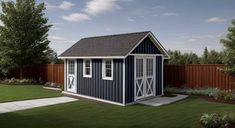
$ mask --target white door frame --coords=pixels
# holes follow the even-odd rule
[[[65,69],[67,69],[66,74],[67,72],[66,79],[66,91],[74,93],[77,93],[77,60],[75,59],[68,59],[66,63],[67,68]],[[74,61],[74,74],[69,74],[69,61]],[[73,78],[73,82],[74,86],[71,90],[69,87],[69,84],[71,84],[69,79],[72,78]]]
[[[146,55],[141,56],[137,55],[139,56],[134,56],[134,97],[135,101],[140,99],[152,96],[155,96],[156,92],[155,89],[156,91],[156,83],[155,85],[156,79],[155,74],[156,70],[155,72],[156,66],[156,56]],[[146,93],[147,89],[146,91],[146,87],[149,87],[145,84],[147,84],[146,81],[147,83],[147,78],[148,76],[146,74],[146,61],[148,58],[153,59],[153,76],[149,76],[150,78],[153,77],[153,86],[152,90],[153,88],[152,92],[154,92],[148,95]],[[136,75],[136,59],[143,59],[143,78],[142,76],[143,81],[142,82],[140,86],[138,82],[137,84],[137,79],[141,79],[139,78],[137,78]],[[136,87],[138,83],[139,86],[137,87],[142,86],[143,86],[143,95],[138,97],[137,97],[136,93],[137,95],[137,89]]]

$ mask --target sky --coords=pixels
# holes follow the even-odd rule
[[[219,41],[226,36],[228,27],[231,26],[231,21],[235,16],[235,0],[69,0],[65,1],[59,0],[38,0],[38,2],[45,2],[47,8],[45,16],[53,26],[49,32],[50,47],[60,54],[82,38],[86,37],[104,35],[145,31],[152,31],[153,33],[166,49],[177,50],[184,52],[194,52],[201,56],[205,47],[206,47],[210,50],[222,50],[223,46]]]

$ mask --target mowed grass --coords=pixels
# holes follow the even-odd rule
[[[54,97],[61,96],[61,95],[60,91],[54,91],[46,89],[45,89],[40,85],[4,85],[0,84],[0,102],[18,101],[21,100],[36,99],[41,98]]]
[[[13,128],[201,128],[199,121],[200,116],[204,113],[221,112],[227,112],[235,114],[235,105],[228,104],[212,103],[196,97],[191,97],[186,99],[172,104],[159,107],[155,107],[140,105],[133,105],[124,107],[102,103],[96,103],[82,100],[74,102],[63,104],[45,107],[38,108],[27,110],[4,114],[0,114],[0,121],[1,127],[6,128],[6,127]]]

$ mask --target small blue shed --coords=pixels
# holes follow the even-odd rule
[[[122,34],[102,36],[83,38],[59,56],[59,58],[64,60],[64,73],[65,81],[63,94],[72,95],[119,105],[125,105],[134,103],[140,100],[143,100],[147,98],[156,96],[163,95],[163,65],[164,59],[170,58],[167,52],[150,30],[149,31],[141,32]]]

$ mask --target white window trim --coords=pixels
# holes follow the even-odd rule
[[[102,79],[105,80],[113,80],[113,59],[103,59],[102,62]],[[105,61],[106,61],[109,60],[111,61],[111,77],[106,77],[106,68]]]
[[[92,77],[92,60],[90,59],[83,59],[83,77],[90,78]],[[90,61],[90,75],[85,74],[85,62],[86,60]]]

